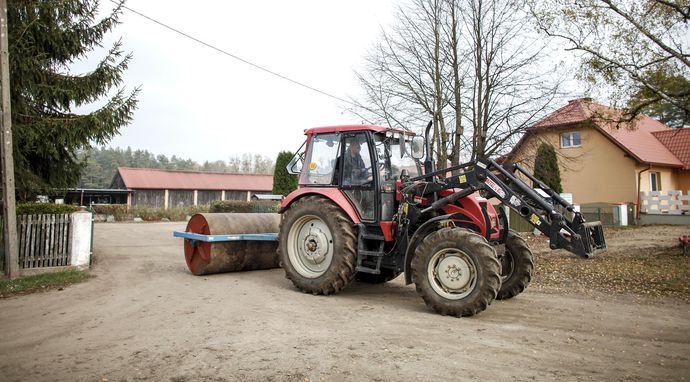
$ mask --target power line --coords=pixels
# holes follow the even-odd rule
[[[357,107],[363,107],[353,102],[331,94],[301,82],[290,78],[286,76],[249,61],[213,45],[166,24],[142,13],[126,6],[115,0],[109,0],[112,2],[123,8],[165,28],[207,47],[232,58],[269,74],[310,90],[334,99],[351,105]]]

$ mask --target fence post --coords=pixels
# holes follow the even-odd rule
[[[85,211],[78,211],[70,215],[70,223],[71,227],[70,238],[71,242],[70,257],[70,265],[74,266],[81,269],[85,269],[89,267],[91,254],[90,251],[91,247],[92,213]]]
[[[618,204],[619,216],[619,222],[620,226],[628,226],[628,205],[626,204],[620,204],[619,206]]]

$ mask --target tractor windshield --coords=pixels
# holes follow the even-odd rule
[[[380,167],[381,171],[381,179],[386,180],[398,180],[403,169],[407,170],[410,177],[415,177],[421,175],[421,170],[417,160],[413,159],[410,154],[411,150],[411,136],[404,141],[405,146],[404,150],[401,146],[400,141],[397,137],[386,137],[382,135],[377,135],[375,139],[377,154],[379,159],[379,163],[384,165]],[[401,157],[401,151],[405,153]]]
[[[401,149],[400,144],[396,141],[391,143],[390,147],[391,149],[391,169],[394,179],[399,179],[401,170],[406,169],[409,173],[410,177],[416,177],[421,175],[419,169],[418,162],[410,156],[411,148],[410,142],[406,140],[405,145],[406,147],[404,153],[401,158]]]

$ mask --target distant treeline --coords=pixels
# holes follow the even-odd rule
[[[146,150],[133,150],[128,147],[127,149],[115,148],[95,148],[81,153],[82,158],[86,160],[86,167],[83,171],[78,187],[83,188],[108,188],[118,167],[149,168],[177,170],[185,170],[240,173],[252,173],[273,174],[274,161],[266,156],[246,153],[241,156],[231,156],[228,161],[219,160],[210,162],[206,160],[202,165],[190,159],[184,159],[174,155],[170,157],[163,155],[156,155]]]

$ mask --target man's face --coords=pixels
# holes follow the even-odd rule
[[[353,144],[350,146],[353,156],[354,156],[359,154],[361,149],[359,144]]]

